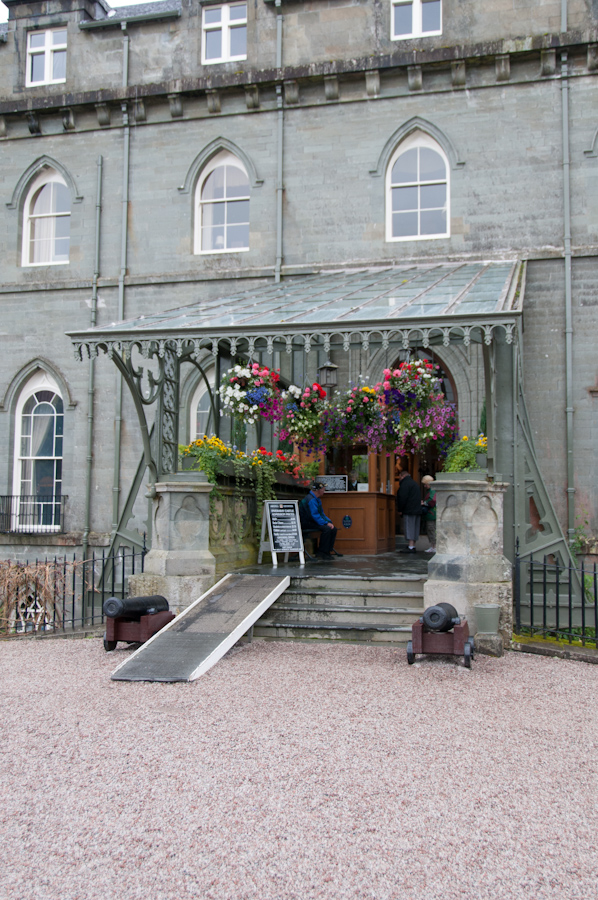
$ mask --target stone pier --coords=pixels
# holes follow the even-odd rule
[[[156,496],[153,502],[153,527],[152,548],[145,558],[144,573],[129,577],[129,596],[158,594],[165,596],[174,612],[180,612],[209,588],[215,582],[215,559],[209,548],[209,519],[210,515],[209,496],[213,486],[205,481],[191,480],[189,473],[181,473],[185,480],[155,483]]]
[[[468,480],[443,480],[441,473],[435,485],[437,504],[437,553],[429,563],[429,576],[424,588],[424,602],[426,607],[441,602],[451,603],[459,613],[467,617],[471,634],[478,632],[474,605],[481,603],[498,603],[501,608],[499,630],[504,647],[512,638],[512,569],[510,563],[503,554],[503,501],[508,485],[477,480],[472,472]],[[485,639],[480,637],[480,650]]]

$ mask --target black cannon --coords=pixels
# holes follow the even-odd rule
[[[119,640],[128,643],[143,643],[175,618],[174,613],[170,612],[167,599],[159,595],[152,595],[122,599],[115,597],[108,598],[103,605],[103,610],[106,617],[106,630],[104,636],[104,649],[109,652],[115,649]]]
[[[457,610],[449,603],[440,603],[425,610],[423,615],[412,627],[412,640],[407,643],[407,660],[409,665],[414,664],[416,653],[463,655],[465,667],[471,668],[471,662],[474,657],[474,640],[469,635],[469,628],[466,618],[458,615]]]

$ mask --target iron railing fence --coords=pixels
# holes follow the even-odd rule
[[[598,621],[598,577],[597,566],[564,564],[553,558],[545,556],[541,559],[534,559],[533,554],[528,557],[520,557],[517,552],[515,559],[514,581],[515,631],[517,635],[527,635],[551,638],[571,643],[577,642],[584,646],[597,647]]]
[[[99,626],[104,622],[103,603],[109,596],[126,597],[129,576],[144,571],[144,561],[147,550],[144,534],[142,549],[122,547],[112,556],[107,555],[105,550],[100,554],[94,552],[88,559],[78,559],[75,553],[71,559],[66,557],[22,562],[0,562],[0,633],[7,635],[29,634],[33,632],[61,633]]]
[[[0,495],[0,533],[20,533],[29,534],[58,533],[64,531],[64,513],[67,496],[56,494],[43,495]]]

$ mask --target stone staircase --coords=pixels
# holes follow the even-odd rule
[[[337,640],[354,643],[374,643],[380,646],[405,645],[411,636],[411,625],[423,612],[423,588],[428,576],[421,574],[371,575],[328,574],[316,572],[292,577],[290,586],[255,624],[253,634],[256,638],[274,640]]]

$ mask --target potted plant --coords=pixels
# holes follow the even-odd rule
[[[478,467],[476,442],[465,435],[459,440],[454,442],[448,449],[444,463],[442,474],[438,476],[442,479],[446,476],[448,480],[457,480],[461,479],[480,480],[484,474],[483,470]]]

